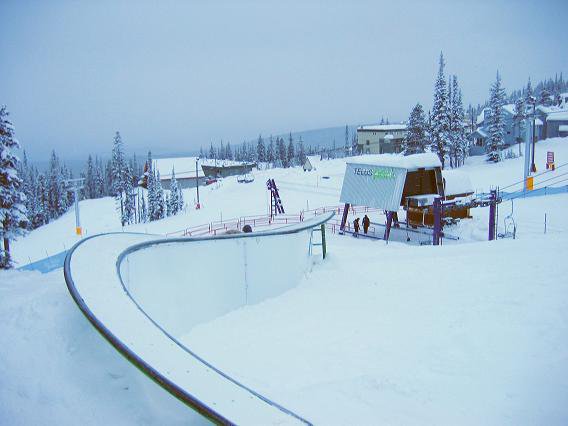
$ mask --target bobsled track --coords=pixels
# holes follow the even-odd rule
[[[329,220],[334,213],[327,213],[297,224],[260,232],[184,238],[167,238],[153,235],[130,233],[108,233],[87,238],[74,245],[65,258],[64,273],[69,291],[79,308],[91,323],[122,355],[163,388],[208,419],[222,424],[310,424],[308,420],[270,400],[230,377],[179,342],[179,338],[197,324],[208,322],[237,308],[276,296],[297,285],[309,263],[308,248],[313,229]]]

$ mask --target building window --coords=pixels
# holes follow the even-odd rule
[[[366,140],[366,145],[370,145],[370,141],[368,140]]]

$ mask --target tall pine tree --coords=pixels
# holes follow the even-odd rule
[[[492,85],[490,92],[490,99],[489,136],[489,140],[487,157],[487,161],[492,162],[499,162],[501,159],[501,150],[503,147],[504,123],[502,107],[504,105],[506,93],[504,89],[501,85],[501,77],[497,71],[496,80]]]
[[[424,152],[426,145],[426,123],[423,109],[420,103],[417,103],[413,109],[410,115],[407,127],[408,131],[403,143],[403,151],[404,155],[410,155]]]
[[[444,72],[445,64],[443,54],[440,53],[438,74],[435,85],[434,102],[432,111],[431,138],[431,150],[437,154],[439,158],[443,169],[445,163],[445,159],[448,149],[449,123],[449,115],[447,109],[448,101],[445,76]]]
[[[8,113],[5,106],[0,106],[0,237],[3,241],[3,246],[0,250],[0,268],[6,269],[12,267],[12,263],[10,251],[10,241],[20,235],[24,234],[28,225],[28,220],[26,215],[25,200],[25,196],[22,190],[22,180],[17,174],[19,159],[12,151],[19,148],[19,144],[14,135],[14,128],[8,117]]]

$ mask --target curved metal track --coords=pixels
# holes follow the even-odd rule
[[[307,420],[235,380],[197,355],[177,340],[145,312],[143,308],[132,296],[125,286],[120,273],[120,265],[125,257],[136,251],[162,244],[201,242],[226,239],[265,238],[308,231],[332,218],[332,214],[318,216],[302,223],[271,230],[252,233],[204,237],[165,239],[153,235],[129,233],[114,233],[92,236],[81,241],[70,249],[65,259],[64,274],[68,289],[78,307],[99,333],[129,361],[168,392],[207,418],[219,424],[311,424]],[[93,256],[98,257],[99,262],[91,262]],[[133,335],[132,330],[136,330],[137,335]]]

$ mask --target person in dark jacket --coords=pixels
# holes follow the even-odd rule
[[[368,216],[366,215],[365,215],[362,222],[365,235],[366,233],[367,235],[370,224],[370,220]]]
[[[359,230],[360,228],[360,223],[359,225],[360,218],[356,218],[353,223],[354,229],[354,237],[358,237]]]

